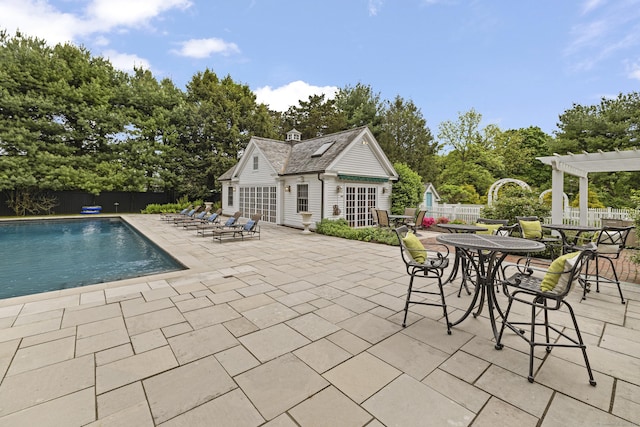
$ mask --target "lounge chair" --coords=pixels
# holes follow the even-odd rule
[[[202,223],[198,226],[197,233],[199,235],[205,236],[213,232],[213,230],[224,228],[229,228],[234,226],[241,215],[241,211],[236,211],[233,216],[228,218],[224,224],[214,223]]]
[[[195,208],[191,208],[186,214],[182,215],[183,214],[174,217],[169,221],[174,223],[174,225],[178,225],[181,222],[192,217],[198,213],[201,207],[202,206],[196,206]]]
[[[236,224],[226,228],[218,228],[213,230],[213,239],[222,243],[223,238],[228,237],[235,239],[235,238],[240,237],[243,241],[245,237],[253,237],[257,236],[260,240],[260,229],[258,224],[261,217],[260,213],[252,215],[251,219],[244,224]]]
[[[220,214],[222,213],[222,209],[220,207],[217,211],[212,214],[203,216],[205,218],[201,218],[195,221],[191,221],[183,223],[183,228],[188,229],[194,228],[198,228],[202,225],[212,224],[216,224],[220,222]]]
[[[177,218],[182,218],[186,217],[186,216],[192,208],[194,206],[190,205],[189,206],[181,210],[180,212],[176,213],[167,213],[161,214],[161,215],[160,219],[167,222],[171,221]]]
[[[189,217],[179,221],[174,221],[175,225],[178,226],[184,225],[190,223],[196,223],[205,218],[209,212],[210,208],[207,208],[201,211],[197,211],[192,215],[189,216]]]

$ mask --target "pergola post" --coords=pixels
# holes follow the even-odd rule
[[[556,164],[554,162],[552,165],[552,207],[551,211],[553,224],[563,224],[563,209],[564,177],[564,173],[558,169]]]
[[[579,202],[580,216],[579,220],[581,225],[586,226],[588,225],[588,177],[579,177]]]

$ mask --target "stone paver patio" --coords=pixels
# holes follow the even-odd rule
[[[579,303],[579,288],[569,296],[578,315],[597,385],[591,388],[579,350],[556,348],[548,355],[540,348],[535,384],[527,382],[528,348],[521,339],[508,334],[503,351],[496,351],[487,317],[469,318],[447,335],[439,307],[411,307],[408,327],[400,327],[408,278],[396,247],[333,238],[266,224],[262,226],[262,239],[219,243],[158,220],[158,216],[122,215],[189,268],[183,271],[0,301],[0,426],[52,425],[147,426],[425,426],[429,425],[606,426],[640,425],[640,285],[625,282],[623,290],[629,303],[621,305],[615,287],[608,286]],[[448,300],[453,319],[469,301],[469,296],[456,297],[458,283],[448,285]],[[562,312],[551,321],[569,328],[569,317]]]

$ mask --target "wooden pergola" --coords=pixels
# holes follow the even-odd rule
[[[635,148],[631,150],[589,153],[560,155],[556,154],[545,157],[536,157],[539,161],[552,167],[552,223],[562,223],[563,215],[563,197],[564,173],[579,177],[580,225],[587,225],[588,217],[588,173],[602,172],[640,171],[640,150]]]

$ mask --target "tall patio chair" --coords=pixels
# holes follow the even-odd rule
[[[563,243],[561,238],[544,234],[542,228],[542,223],[539,217],[533,216],[516,216],[518,229],[522,238],[536,240],[544,244],[550,252],[552,259],[561,254],[563,249]]]
[[[477,231],[476,234],[490,234],[504,236],[510,236],[512,231],[517,225],[508,226],[508,220],[501,219],[478,218],[475,225],[484,227],[488,229],[487,231]]]
[[[447,330],[447,334],[451,334],[451,325],[449,321],[442,280],[444,269],[448,267],[449,262],[448,258],[449,252],[447,246],[438,244],[433,246],[436,250],[427,251],[423,245],[414,234],[410,232],[406,225],[394,229],[399,241],[402,259],[405,265],[406,271],[410,278],[404,310],[404,316],[402,326],[406,328],[406,321],[410,304],[414,304],[432,306],[442,307],[445,319]],[[433,279],[437,282],[438,291],[429,290],[429,287],[422,287],[418,289],[414,289],[414,279],[417,277]],[[417,299],[412,299],[412,293],[423,295],[438,295],[441,302],[437,302],[423,298]]]
[[[502,338],[507,327],[526,342],[530,346],[528,382],[534,382],[534,351],[536,346],[544,346],[547,353],[551,352],[553,347],[568,347],[581,349],[591,386],[596,385],[589,362],[586,350],[573,309],[566,299],[573,284],[578,278],[587,260],[595,256],[594,251],[584,250],[563,255],[555,259],[547,270],[529,266],[507,265],[504,270],[508,278],[502,281],[503,292],[508,297],[508,305],[504,313],[502,325],[495,347],[498,351],[503,348]],[[573,328],[569,327],[565,328],[553,326],[559,324],[550,321],[550,313],[559,311],[562,307],[566,307],[573,324]],[[512,313],[514,302],[530,306],[530,317],[528,321],[523,321],[524,317],[518,312]],[[537,326],[544,327],[544,334],[536,333]],[[510,319],[511,314],[515,314],[516,322]],[[556,332],[557,336],[551,336],[550,331]],[[564,317],[565,313],[560,313],[560,317]],[[527,328],[529,333],[527,337]]]
[[[625,303],[614,261],[620,258],[621,254],[625,247],[628,236],[634,226],[621,227],[611,226],[604,226],[594,237],[593,244],[584,247],[591,248],[595,251],[595,258],[587,260],[585,272],[580,278],[580,282],[583,288],[583,293],[582,300],[586,299],[586,295],[590,290],[590,284],[595,281],[596,285],[596,292],[600,292],[599,283],[616,283],[622,304],[626,304]],[[609,277],[603,276],[600,272],[599,260],[603,260],[609,264],[611,271],[613,275],[613,279]],[[595,272],[591,273],[591,260],[595,265]]]
[[[414,217],[415,219],[417,209],[415,208],[405,208],[404,211],[404,215]]]

